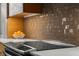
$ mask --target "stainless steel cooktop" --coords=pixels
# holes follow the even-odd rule
[[[66,45],[56,45],[56,44],[50,44],[51,43],[43,42],[43,41],[26,41],[26,42],[17,42],[17,43],[14,43],[14,42],[8,42],[8,43],[5,43],[5,45],[7,47],[7,51],[10,53],[10,51],[13,51],[16,52],[16,55],[18,53],[18,55],[21,55],[22,54],[22,55],[26,55],[28,52],[31,52],[31,51],[43,51],[43,50],[51,50],[51,49],[62,49],[62,48],[69,48],[74,46],[66,46]],[[9,51],[9,50],[11,50]]]

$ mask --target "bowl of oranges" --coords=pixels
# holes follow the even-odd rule
[[[22,39],[26,36],[25,35],[22,31],[18,31],[13,33],[13,38],[18,39]]]

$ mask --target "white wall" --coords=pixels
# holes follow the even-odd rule
[[[0,38],[2,34],[1,29],[1,3],[0,6]]]
[[[2,38],[6,38],[7,36],[7,4],[5,3],[1,3],[1,8],[0,6],[1,12],[1,29],[2,35],[1,36]]]

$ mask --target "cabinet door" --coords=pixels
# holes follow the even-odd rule
[[[27,13],[41,13],[43,8],[43,4],[41,3],[24,3],[23,6],[23,11]]]
[[[9,16],[14,16],[15,15],[23,12],[23,4],[21,3],[10,3],[9,6]]]

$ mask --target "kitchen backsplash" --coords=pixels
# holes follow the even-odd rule
[[[59,40],[65,42],[74,44],[79,45],[79,4],[45,4],[44,6],[43,13],[37,16],[30,17],[28,18],[24,18],[27,20],[24,20],[25,31],[27,39],[28,38],[39,39],[54,40]]]

